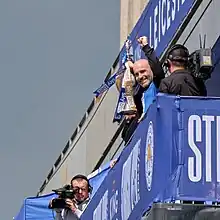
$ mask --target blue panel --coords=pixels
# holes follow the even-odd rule
[[[19,212],[14,219],[15,220],[25,220],[25,205],[23,204]]]
[[[50,209],[48,209],[49,202],[52,198],[57,197],[53,194],[49,194],[51,195],[48,195],[36,198],[35,197],[31,198],[27,198],[25,204],[25,220],[38,220],[42,219],[53,220],[55,215],[55,213]]]
[[[135,60],[140,59],[143,54],[141,56],[141,49],[137,42],[137,37],[143,36],[147,36],[149,40],[149,44],[154,48],[159,57],[162,53],[167,47],[177,31],[178,28],[180,28],[184,20],[189,13],[196,1],[198,0],[151,0],[148,4],[141,16],[136,25],[132,31],[130,37],[134,51],[134,56]],[[122,60],[124,48],[123,48],[120,54]]]
[[[27,219],[34,220],[38,220],[42,219],[47,220],[53,220],[55,215],[55,211],[54,213],[51,209],[48,209],[49,201],[57,195],[54,194],[50,194],[43,196],[26,198],[19,212],[15,218],[15,220],[29,220]],[[110,162],[109,162],[90,175],[89,180],[90,180],[90,184],[93,188],[92,195],[91,193],[91,198],[95,195],[102,182],[108,173],[110,169]]]
[[[204,98],[167,96],[163,94],[159,94],[155,102],[150,108],[148,114],[144,120],[137,128],[131,141],[123,151],[116,166],[111,170],[94,196],[81,219],[116,219],[120,220],[131,219],[141,219],[142,214],[150,207],[152,203],[157,201],[164,202],[177,200],[220,201],[220,140],[218,140],[220,133],[220,99],[216,98]]]
[[[193,106],[191,101],[187,100],[182,103],[184,126],[184,143],[182,153],[184,156],[184,164],[181,177],[180,186],[180,197],[185,199],[205,201],[220,201],[220,143],[219,139],[220,131],[220,100],[212,99],[206,99],[193,101],[194,105]]]

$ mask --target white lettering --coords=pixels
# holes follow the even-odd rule
[[[206,180],[207,182],[211,182],[212,181],[211,174],[211,153],[212,151],[211,146],[212,148],[211,139],[211,124],[214,120],[214,116],[202,116],[204,122],[205,120],[206,128],[205,127],[206,135],[206,142],[205,140],[206,144]]]
[[[95,210],[94,209],[93,216],[93,220],[98,220],[102,219],[104,220],[108,220],[108,189],[103,196]]]
[[[217,128],[216,134],[217,150],[217,155],[216,153],[217,159],[216,157],[217,161],[217,167],[216,165],[217,169],[217,182],[220,182],[220,116],[217,116],[217,123],[216,130]]]
[[[131,208],[130,193],[130,184],[131,160],[131,154],[126,161],[123,166],[122,173],[122,181],[121,192],[121,196],[122,200],[121,205],[122,219],[124,220],[128,219],[129,216],[132,210]]]
[[[149,20],[150,34],[150,41],[149,44],[151,48],[152,46],[152,19],[151,15]]]
[[[117,213],[118,211],[118,203],[119,205],[118,201],[117,196],[118,198],[118,190],[115,191],[117,192],[115,192],[110,200],[110,220],[112,220]]]
[[[176,13],[176,0],[172,0],[173,4],[172,10],[171,13],[172,21],[174,21]]]
[[[160,28],[161,24],[161,1],[159,0],[159,7],[158,20],[158,39],[159,43],[161,39],[161,26]]]
[[[108,220],[108,190],[107,190],[104,195],[103,197],[102,212],[102,218],[100,219],[107,220]]]
[[[178,4],[177,2],[177,9],[179,13],[180,5],[180,0],[177,0]]]
[[[189,118],[188,125],[188,143],[191,149],[195,155],[195,157],[189,157],[188,160],[188,175],[189,179],[193,182],[197,182],[201,180],[202,174],[202,160],[201,153],[195,143],[194,138],[194,131],[197,131],[196,132],[196,142],[201,142],[202,138],[201,125],[201,120],[199,116],[195,115],[191,115]],[[196,129],[194,130],[194,121],[196,125],[195,126]],[[195,169],[195,174],[194,171],[194,167]]]
[[[162,35],[164,36],[166,29],[166,22],[164,14],[164,9],[166,5],[166,0],[162,0],[162,7],[161,12],[162,14],[161,18],[162,16],[161,20],[162,30]]]
[[[149,45],[155,49],[156,49],[161,41],[163,36],[165,35],[167,30],[169,30],[172,25],[172,22],[174,22],[178,12],[180,11],[181,7],[185,2],[185,0],[158,0],[158,2],[153,11],[153,16],[151,17],[150,15],[149,20]]]
[[[93,213],[93,220],[97,220],[100,219],[101,215],[101,212],[100,203],[96,208]]]
[[[158,27],[157,20],[158,10],[158,6],[156,6],[154,10],[154,49],[156,49],[158,45],[157,32]]]
[[[171,24],[170,13],[170,0],[167,0],[167,31],[169,29]]]
[[[122,220],[127,220],[129,217],[132,211],[140,199],[140,194],[139,187],[140,189],[139,182],[139,156],[140,144],[141,140],[138,140],[128,158],[124,164],[122,169],[122,173],[121,194],[121,212]]]
[[[216,174],[216,181],[220,184],[220,138],[219,140],[220,132],[220,116],[216,116],[204,115],[201,117],[197,115],[193,115],[189,117],[188,124],[188,143],[195,156],[196,157],[188,157],[188,177],[192,182],[196,182],[201,181],[203,174],[205,182],[213,182],[213,177],[212,175],[214,171]],[[196,144],[196,142],[202,142],[201,147],[205,146],[204,147],[204,151],[200,151],[199,147]],[[217,154],[216,155],[216,164],[212,157],[213,153]],[[215,141],[213,141],[216,134],[216,146],[214,145]],[[217,128],[214,134],[212,127]],[[205,153],[202,158],[201,153],[201,152]],[[212,123],[216,121],[216,126]],[[203,164],[201,159],[204,158]],[[204,133],[204,138],[202,137]],[[211,152],[214,150],[216,152]]]
[[[133,151],[132,163],[131,182],[132,180],[131,189],[131,198],[132,204],[131,202],[132,207],[132,211],[140,199],[139,188],[139,147],[138,149],[135,145],[135,149]],[[139,141],[138,144],[140,143]]]

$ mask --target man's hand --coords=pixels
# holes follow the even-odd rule
[[[117,161],[117,159],[115,159],[111,161],[110,164],[110,168],[113,168]]]
[[[133,65],[134,65],[132,61],[127,61],[127,63],[126,63],[130,69],[133,69]]]
[[[148,40],[146,36],[143,36],[141,37],[137,40],[139,44],[143,47],[147,45],[148,44]]]
[[[76,207],[74,201],[73,201],[70,199],[66,199],[65,202],[66,200],[66,205],[74,212],[75,212],[77,208]]]

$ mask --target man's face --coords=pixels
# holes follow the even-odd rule
[[[76,190],[75,197],[76,200],[80,202],[82,202],[86,200],[89,196],[88,188],[88,184],[86,180],[82,179],[77,179],[73,180],[71,184],[72,184],[73,190]]]
[[[137,61],[136,61],[133,66],[133,70],[135,78],[139,85],[140,84],[143,88],[147,88],[153,80],[153,74],[149,64],[147,60],[142,59]]]

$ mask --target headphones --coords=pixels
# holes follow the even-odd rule
[[[92,193],[93,187],[91,186],[87,177],[83,175],[79,174],[75,176],[71,179],[71,184],[72,182],[72,181],[78,179],[82,179],[86,181],[88,185],[88,192],[91,193]]]
[[[174,45],[168,50],[164,64],[166,67],[170,67],[170,62],[169,64],[168,60],[173,61],[186,62],[188,61],[189,53],[188,49],[184,46],[180,44],[176,44]],[[178,50],[180,51],[177,52],[177,50]],[[176,55],[175,53],[176,52]]]

